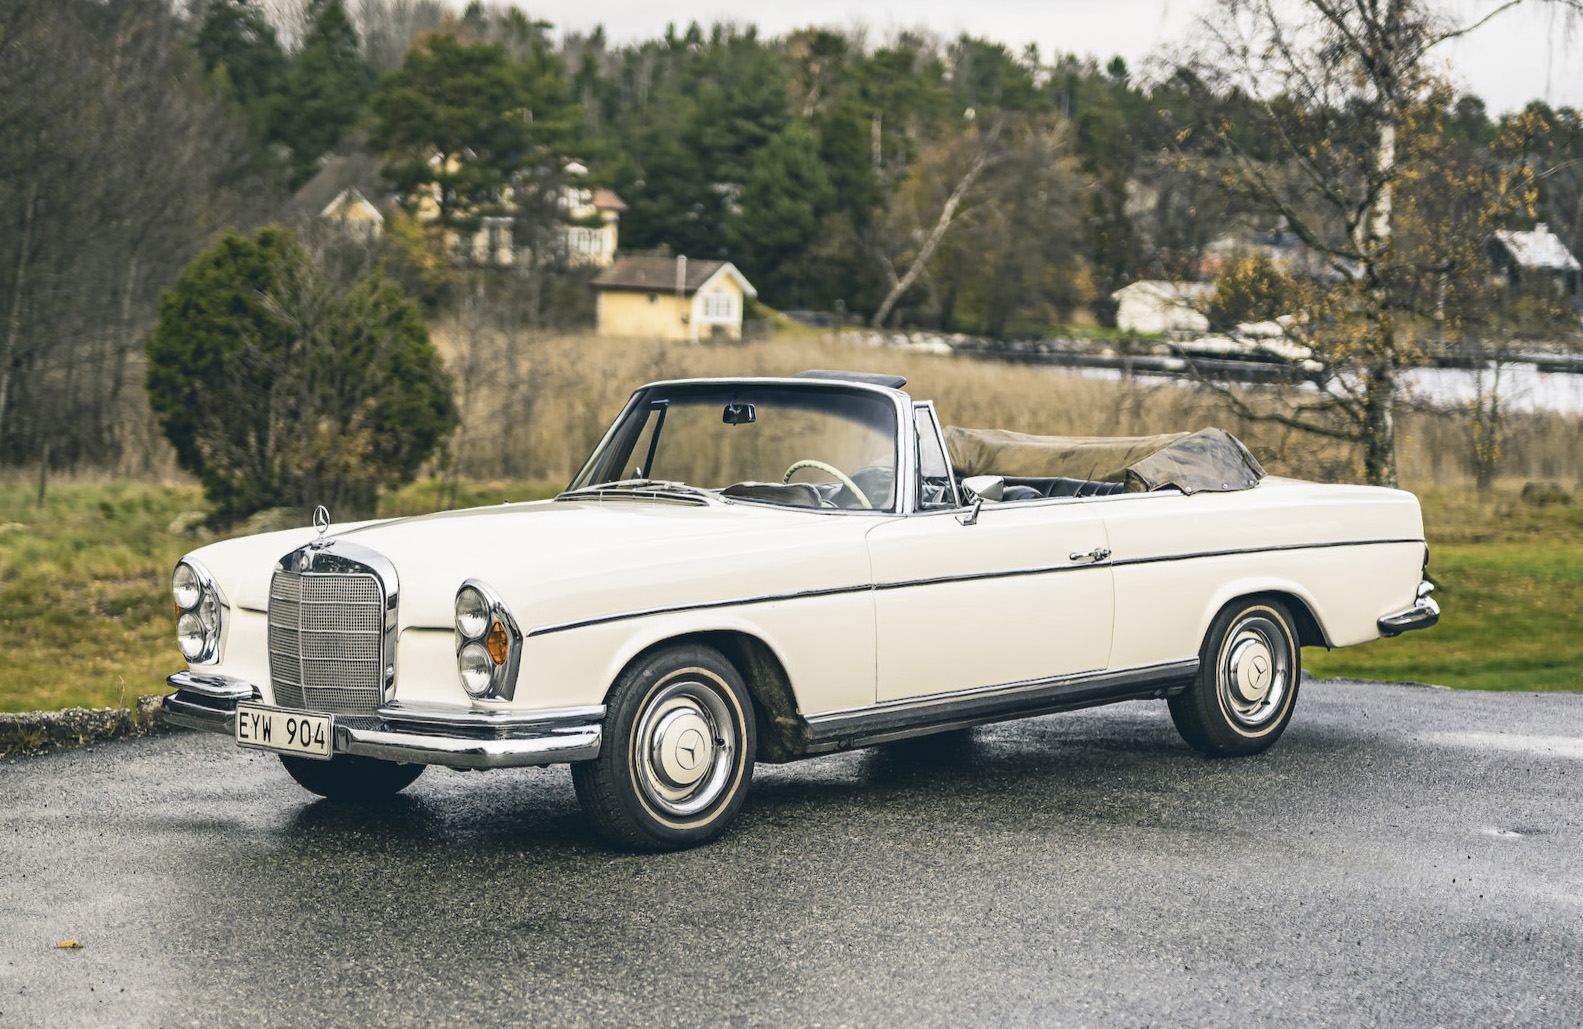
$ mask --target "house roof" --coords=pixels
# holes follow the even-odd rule
[[[1214,291],[1215,287],[1212,283],[1179,283],[1162,280],[1138,280],[1114,292],[1110,298],[1118,301],[1127,296],[1140,295],[1148,295],[1172,303],[1187,304],[1206,297]]]
[[[734,267],[727,262],[715,260],[690,260],[683,257],[643,256],[624,256],[617,258],[613,264],[596,275],[591,284],[597,289],[617,289],[650,292],[674,292],[678,285],[678,268],[685,262],[682,289],[683,294],[693,294],[718,272],[729,267],[735,273]]]
[[[607,188],[595,188],[592,194],[592,206],[599,210],[609,210],[618,212],[627,210],[628,206],[614,191]]]
[[[1497,230],[1495,236],[1506,248],[1520,267],[1534,270],[1580,271],[1579,261],[1567,248],[1560,238],[1550,231],[1545,223],[1538,223],[1532,231],[1519,231]]]
[[[326,207],[335,201],[347,187],[358,187],[364,197],[381,195],[376,191],[381,178],[382,161],[375,156],[359,154],[353,156],[339,155],[328,158],[317,173],[294,194],[291,203],[293,211],[307,218],[322,217]]]
[[[351,207],[362,207],[372,220],[383,224],[384,219],[383,214],[355,187],[346,187],[321,211],[320,217],[327,219],[339,217]]]

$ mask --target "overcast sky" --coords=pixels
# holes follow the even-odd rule
[[[768,36],[815,24],[843,28],[864,24],[879,39],[898,29],[925,26],[946,37],[965,32],[1005,43],[1015,49],[1034,41],[1045,56],[1055,52],[1089,53],[1104,59],[1118,53],[1137,69],[1160,45],[1182,40],[1207,0],[797,0],[772,4],[734,3],[718,0],[517,0],[529,13],[553,23],[558,31],[589,30],[602,22],[611,41],[622,42],[661,35],[669,21],[683,27],[691,19],[705,25],[721,19],[755,24]],[[1539,97],[1555,105],[1583,106],[1583,25],[1570,34],[1562,17],[1533,1],[1503,15],[1445,53],[1454,81],[1485,99],[1493,113],[1518,108]],[[1446,0],[1448,7],[1471,13],[1491,10],[1496,0]]]

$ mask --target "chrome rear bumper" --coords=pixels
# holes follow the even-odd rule
[[[604,706],[550,709],[525,712],[489,712],[391,704],[379,708],[372,718],[336,719],[333,752],[405,763],[434,764],[457,768],[478,769],[543,765],[589,760],[599,756]],[[259,697],[251,683],[224,677],[182,672],[170,676],[167,683],[177,691],[162,700],[166,720],[170,723],[234,736],[236,704]]]
[[[1423,580],[1418,586],[1416,603],[1410,608],[1378,619],[1377,626],[1383,636],[1392,637],[1408,631],[1429,628],[1437,623],[1440,613],[1439,605],[1428,595],[1434,590],[1434,584]]]

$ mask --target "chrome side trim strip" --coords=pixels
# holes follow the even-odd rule
[[[632,619],[693,611],[717,609],[744,605],[769,603],[870,591],[874,588],[871,584],[865,583],[850,586],[834,587],[731,599],[642,609],[559,623],[551,623],[535,627],[525,634],[527,638]]]
[[[880,703],[864,707],[825,712],[807,717],[811,743],[809,753],[882,742],[914,735],[1063,710],[1069,710],[1120,700],[1167,696],[1187,684],[1197,673],[1200,661],[1194,658],[1114,670],[1068,674]]]
[[[627,620],[662,615],[821,597],[868,591],[886,591],[926,586],[1092,570],[1096,567],[1115,567],[1253,554],[1411,543],[1424,544],[1423,539],[1382,539],[1240,548],[1130,559],[1110,559],[1097,562],[982,572],[769,594],[633,610],[589,618],[537,626],[524,633],[528,638]]]
[[[1118,567],[1184,560],[1303,550],[1315,550],[1351,547],[1408,544],[1424,545],[1425,540],[1421,538],[1404,538],[1276,545],[1195,552],[1186,554],[1112,560],[1107,562],[1111,567]]]

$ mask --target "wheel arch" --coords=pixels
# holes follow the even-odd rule
[[[1332,645],[1311,596],[1305,591],[1291,583],[1257,583],[1245,582],[1232,585],[1216,595],[1202,618],[1199,639],[1202,640],[1221,613],[1234,604],[1262,598],[1280,601],[1291,615],[1300,646],[1321,646],[1329,649]]]
[[[771,763],[788,761],[801,753],[807,742],[806,724],[799,713],[795,694],[783,662],[772,647],[760,637],[738,628],[710,628],[683,631],[649,643],[628,659],[606,687],[606,696],[629,670],[659,651],[687,644],[702,644],[720,652],[741,674],[753,704],[758,731],[758,760]]]

